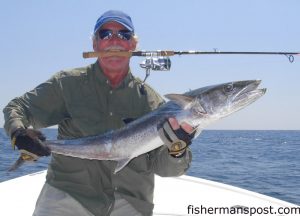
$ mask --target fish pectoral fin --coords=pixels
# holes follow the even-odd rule
[[[185,107],[189,104],[193,102],[194,98],[194,97],[184,95],[180,94],[168,94],[163,96],[167,97],[166,98],[172,101],[173,101],[180,106],[184,108]]]
[[[118,162],[116,167],[114,173],[117,173],[118,172],[126,166],[131,160],[131,158],[126,158],[124,159],[116,161]]]

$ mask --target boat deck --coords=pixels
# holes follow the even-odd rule
[[[155,208],[154,209],[154,215],[199,215],[203,214],[212,215],[225,215],[227,209],[231,209],[240,207],[252,209],[258,211],[263,208],[270,208],[270,205],[276,211],[281,207],[296,207],[296,205],[257,193],[228,185],[216,182],[188,176],[164,178],[156,176],[154,199]],[[45,180],[46,171],[40,172],[13,179],[5,182],[0,183],[0,195],[1,210],[8,215],[18,215],[27,216],[32,215],[36,200],[43,185]]]

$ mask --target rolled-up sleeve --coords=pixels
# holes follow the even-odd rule
[[[192,159],[192,155],[190,150],[188,147],[185,153],[180,157],[176,158],[172,156],[168,153],[168,148],[165,146],[163,146],[158,149],[154,151],[154,165],[153,167],[156,174],[163,177],[178,176],[185,174],[189,167]]]

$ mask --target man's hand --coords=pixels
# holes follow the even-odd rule
[[[182,156],[185,152],[186,148],[190,145],[193,138],[196,132],[192,126],[184,122],[180,125],[176,119],[171,117],[163,125],[159,130],[159,132],[160,136],[165,143],[168,147],[170,155],[175,156],[173,157],[178,157]]]
[[[36,156],[36,158],[42,156],[49,156],[51,153],[50,149],[45,145],[41,142],[46,140],[45,136],[39,131],[38,130],[30,129],[18,128],[12,135],[12,144],[13,146],[17,146],[20,151],[24,153],[29,153],[29,155]]]

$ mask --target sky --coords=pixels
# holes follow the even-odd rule
[[[216,49],[220,51],[300,51],[300,35],[299,20],[300,0],[225,0],[189,0],[184,1],[174,0],[153,0],[149,1],[133,0],[120,1],[66,0],[30,0],[22,1],[12,0],[8,1],[0,0],[0,63],[1,77],[0,92],[1,96],[0,105],[1,111],[10,100],[32,89],[49,78],[55,73],[63,69],[81,67],[95,62],[95,59],[82,59],[82,51],[92,51],[91,34],[97,19],[104,12],[111,9],[121,10],[129,14],[133,20],[136,32],[139,38],[138,49],[143,50],[189,50],[212,51]],[[295,56],[295,62],[291,64],[285,56],[220,56],[189,55],[171,57],[172,65],[170,71],[152,72],[147,82],[162,95],[169,93],[180,93],[193,89],[210,85],[239,80],[258,79],[263,80],[261,86],[267,88],[266,95],[246,108],[212,125],[207,129],[223,129],[282,130],[300,130],[300,84],[300,56]],[[131,67],[134,75],[144,79],[145,71],[138,64],[145,59],[135,56],[131,61]],[[1,112],[0,119],[0,128],[4,123],[4,118]]]

